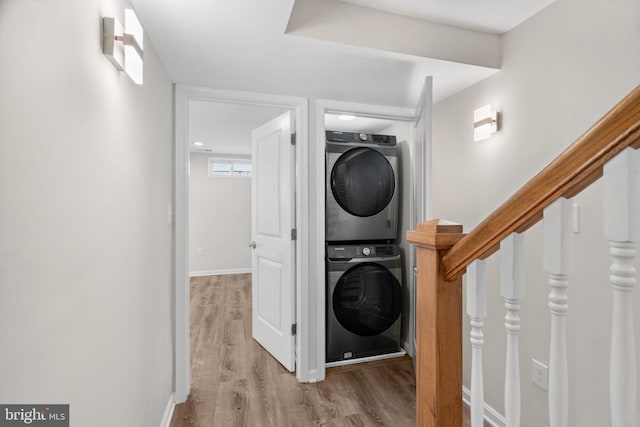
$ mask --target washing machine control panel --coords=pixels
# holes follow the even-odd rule
[[[355,258],[382,257],[394,256],[399,253],[396,245],[377,244],[364,245],[352,244],[348,244],[346,245],[327,245],[327,257],[331,259],[348,259]]]
[[[376,256],[391,256],[396,255],[396,247],[392,245],[385,245],[383,246],[376,246],[375,248],[375,252]]]

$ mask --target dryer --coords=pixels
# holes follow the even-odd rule
[[[399,216],[399,179],[400,175],[399,154],[395,136],[345,132],[326,131],[326,195],[325,199],[326,211],[326,242],[393,240],[397,237]]]
[[[326,296],[326,362],[334,362],[348,359],[366,357],[397,352],[400,350],[400,336],[402,300],[402,273],[401,258],[398,245],[374,244],[350,244],[348,245],[327,245],[326,250],[327,255],[326,264],[327,273]]]

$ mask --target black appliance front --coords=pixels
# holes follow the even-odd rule
[[[327,131],[326,152],[326,238],[327,242],[350,241],[392,240],[397,238],[399,201],[399,160],[395,137],[386,135],[374,135]]]
[[[327,251],[327,362],[378,355],[398,351],[402,301],[401,280],[401,262],[399,253],[396,245],[361,245],[333,246],[329,245]]]

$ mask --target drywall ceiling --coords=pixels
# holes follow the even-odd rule
[[[325,114],[325,129],[335,131],[364,133],[375,134],[397,122],[391,120],[356,116],[353,120],[341,120],[337,114]]]
[[[251,134],[254,129],[286,112],[286,109],[251,105],[191,100],[189,104],[189,124],[188,135],[190,146],[190,151],[194,152],[227,155],[251,155]],[[353,132],[377,133],[396,122],[391,120],[357,116],[352,120],[340,120],[338,114],[325,114],[325,129],[330,130]],[[196,141],[203,145],[195,145]]]
[[[252,130],[283,114],[287,109],[260,106],[202,101],[189,101],[189,120],[188,129],[190,148],[191,152],[201,152],[221,154],[230,154],[251,155],[251,136]],[[194,142],[201,142],[203,146],[195,146]]]
[[[488,1],[468,0],[379,0],[341,0],[345,2],[384,11],[442,23],[465,28],[501,34],[515,27],[556,0],[492,0]]]
[[[498,72],[500,57],[500,38],[496,35],[442,25],[333,0],[250,0],[234,1],[212,0],[131,0],[145,30],[145,42],[154,46],[172,81],[179,84],[348,101],[402,107],[415,107],[425,75],[433,76],[435,102]],[[369,37],[384,32],[384,26],[368,28],[353,35],[341,23],[342,12],[347,9],[352,16],[362,16],[384,25],[386,20],[392,20],[395,28],[393,42],[385,45],[385,37]],[[404,30],[402,18],[406,20],[407,28],[420,27],[422,32],[413,37]],[[341,39],[325,35],[333,33],[336,25],[341,27]],[[315,7],[322,7],[322,14],[314,15]],[[366,44],[371,38],[377,42],[372,45]]]

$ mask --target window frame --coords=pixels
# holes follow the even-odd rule
[[[220,156],[209,156],[207,159],[207,172],[209,177],[214,178],[251,178],[253,172],[251,159],[249,156],[233,155],[222,155]],[[213,164],[229,164],[230,167],[229,174],[219,173],[215,173],[213,169]],[[244,167],[240,170],[234,170],[235,164],[245,166],[248,165],[248,171],[246,171]]]

